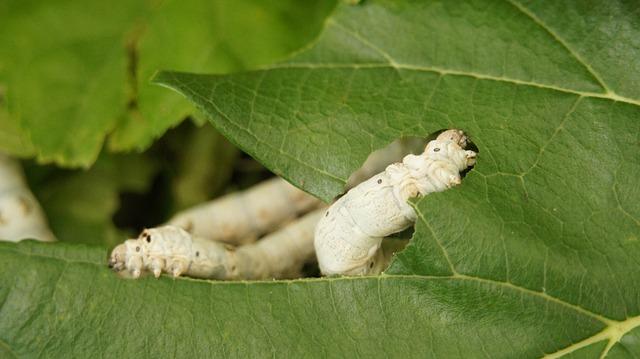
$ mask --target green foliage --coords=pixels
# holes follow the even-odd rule
[[[592,6],[566,4],[474,2],[470,4],[442,2],[367,1],[358,6],[341,6],[313,47],[286,62],[262,71],[227,76],[161,73],[156,81],[180,91],[206,113],[221,132],[275,172],[328,201],[341,192],[347,178],[371,152],[398,137],[409,135],[425,136],[441,128],[455,127],[467,130],[480,150],[480,159],[461,187],[417,201],[419,220],[412,244],[397,257],[387,275],[416,277],[425,281],[470,281],[477,284],[471,295],[452,290],[439,298],[469,326],[480,319],[467,313],[473,308],[459,296],[484,297],[487,303],[484,325],[476,328],[479,337],[503,331],[509,325],[497,318],[509,311],[499,305],[502,299],[520,307],[509,315],[521,325],[513,332],[532,333],[540,329],[519,320],[526,314],[561,327],[563,322],[548,311],[550,303],[560,304],[579,318],[597,320],[586,326],[579,324],[558,336],[543,329],[544,336],[524,335],[509,340],[515,347],[501,352],[494,338],[489,356],[528,357],[550,353],[576,343],[574,350],[592,342],[606,326],[631,330],[640,323],[639,277],[640,189],[639,125],[640,109],[640,31],[638,19],[628,14],[626,5],[614,2]],[[436,354],[443,348],[448,318],[423,323],[432,334]],[[520,291],[517,301],[495,293],[485,297],[480,282]],[[586,30],[576,23],[604,29],[616,26],[619,31],[586,36]],[[451,334],[463,354],[467,336],[463,330]],[[626,59],[614,67],[601,61],[603,51],[612,59]],[[424,306],[431,306],[429,289],[424,292]]]
[[[174,199],[173,213],[209,200],[222,192],[231,177],[238,154],[238,150],[226,140],[211,126],[205,124],[199,127],[191,126],[174,136],[168,136],[165,147],[175,154],[172,160],[173,177],[171,183],[171,192]]]
[[[40,162],[52,162],[66,166],[90,166],[96,159],[106,137],[110,132],[109,148],[119,151],[147,148],[155,138],[193,112],[189,104],[178,96],[148,84],[148,80],[158,68],[220,73],[252,67],[272,62],[300,47],[318,31],[319,24],[334,3],[330,1],[299,2],[291,0],[274,2],[251,0],[242,1],[170,0],[160,2],[118,0],[109,2],[69,0],[37,1],[9,0],[0,4],[0,139],[11,138],[0,142],[0,149],[19,156],[36,156]]]
[[[329,1],[298,2],[288,0],[270,4],[260,1],[170,1],[157,2],[123,1],[107,4],[69,0],[50,1],[0,1],[0,89],[0,151],[66,166],[91,166],[108,134],[108,146],[113,152],[147,148],[153,140],[194,112],[191,105],[180,96],[147,82],[158,68],[165,68],[222,73],[260,66],[282,57],[301,46],[319,31],[320,23],[333,4]],[[113,245],[126,236],[113,224],[112,216],[132,217],[124,221],[135,228],[157,222],[130,223],[145,216],[121,208],[123,192],[141,193],[151,188],[151,180],[160,175],[167,186],[165,195],[157,201],[163,207],[152,216],[165,221],[169,211],[186,207],[220,194],[230,175],[237,150],[209,126],[198,131],[192,126],[186,126],[166,137],[160,145],[168,148],[139,156],[101,156],[90,170],[74,172],[49,168],[46,175],[38,179],[38,170],[28,172],[33,190],[42,203],[55,234],[63,241]],[[123,170],[114,165],[114,161],[140,164]],[[133,188],[125,184],[133,178],[148,181]],[[139,205],[135,210],[149,211]]]
[[[266,166],[301,187],[327,200],[340,193],[348,177],[372,151],[403,135],[424,136],[444,127],[465,128],[480,151],[478,163],[459,187],[415,202],[419,218],[411,245],[398,256],[387,273],[379,277],[236,283],[162,279],[120,280],[105,267],[105,249],[29,243],[0,245],[0,343],[5,352],[20,356],[133,356],[338,357],[539,357],[549,353],[579,357],[620,357],[637,353],[640,324],[640,190],[637,185],[640,174],[640,26],[636,3],[553,1],[522,2],[481,0],[466,2],[368,0],[356,5],[341,5],[329,19],[320,38],[310,48],[286,62],[264,70],[231,75],[160,74],[156,80],[183,93],[204,112],[219,131]]]
[[[120,207],[120,192],[142,193],[148,191],[153,178],[160,171],[160,165],[157,160],[147,155],[112,155],[102,154],[93,167],[89,170],[63,170],[30,166],[27,172],[32,190],[38,199],[45,212],[52,230],[60,240],[67,242],[114,246],[134,234],[117,228],[112,219]]]

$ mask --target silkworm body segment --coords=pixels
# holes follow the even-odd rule
[[[381,173],[355,187],[329,207],[316,227],[314,244],[321,271],[326,275],[362,275],[380,273],[386,265],[379,260],[384,256],[379,249],[383,238],[406,229],[416,221],[416,213],[408,203],[408,199],[444,190],[461,183],[460,172],[475,163],[476,152],[463,150],[468,140],[461,130],[447,130],[427,144],[425,151],[419,155],[407,155],[401,162],[389,166]]]
[[[34,239],[42,241],[54,241],[55,238],[48,225],[43,211],[35,197],[28,187],[21,168],[19,162],[5,155],[0,153],[0,240],[17,241],[24,239]]]
[[[194,236],[223,242],[235,245],[247,244],[253,242],[259,237],[274,230],[282,224],[318,207],[322,204],[319,200],[295,187],[281,178],[275,178],[265,181],[245,191],[232,193],[210,202],[189,209],[178,214],[169,220],[168,225],[181,227]]]

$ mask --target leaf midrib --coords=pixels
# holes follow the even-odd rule
[[[593,78],[603,89],[603,93],[581,91],[557,86],[515,79],[507,77],[494,76],[470,71],[452,70],[434,66],[404,64],[394,59],[391,55],[356,32],[340,23],[332,15],[325,21],[323,33],[329,25],[336,26],[361,43],[374,51],[388,62],[358,63],[324,63],[320,64],[314,63],[285,63],[268,66],[260,70],[296,68],[324,69],[329,68],[392,68],[398,70],[410,70],[437,73],[441,75],[455,75],[471,77],[478,79],[498,81],[553,90],[578,95],[584,97],[602,98],[640,106],[640,100],[626,97],[617,94],[609,88],[599,74],[564,40],[539,18],[521,5],[511,0],[504,0],[546,32],[576,60]],[[320,38],[320,36],[303,49],[307,50],[313,48]],[[304,51],[295,53],[291,60],[295,60],[295,56]]]
[[[564,348],[553,353],[545,354],[544,359],[550,359],[559,358],[592,344],[605,340],[609,341],[599,357],[601,358],[605,358],[612,347],[622,339],[622,337],[634,329],[640,326],[640,316],[635,316],[622,321],[618,321],[608,325],[601,331],[591,336]]]
[[[606,93],[602,93],[582,91],[551,85],[515,79],[507,77],[502,77],[467,71],[453,70],[438,67],[397,63],[392,64],[386,63],[324,63],[320,64],[314,63],[287,63],[273,65],[260,69],[260,71],[279,69],[308,69],[312,70],[321,69],[352,69],[356,70],[361,69],[390,69],[415,71],[435,73],[444,76],[448,75],[469,77],[481,80],[487,80],[508,83],[525,86],[534,87],[566,93],[588,98],[600,98],[640,106],[640,100],[624,97],[611,92]]]

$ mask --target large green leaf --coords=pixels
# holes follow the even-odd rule
[[[271,63],[303,45],[318,31],[320,22],[332,6],[333,1],[300,2],[289,0],[271,4],[256,0],[234,1],[189,0],[141,1],[116,0],[108,2],[72,0],[7,0],[0,3],[0,136],[9,140],[0,142],[0,149],[21,156],[36,156],[42,162],[52,162],[68,166],[88,166],[94,162],[108,134],[115,131],[109,143],[112,150],[145,149],[168,128],[178,123],[193,111],[190,105],[179,96],[150,85],[147,81],[159,67],[219,73]]]
[[[120,279],[105,267],[106,250],[56,244],[23,243],[17,245],[0,243],[0,284],[0,350],[21,357],[180,357],[356,357],[482,357],[532,357],[557,350],[603,329],[605,325],[595,316],[576,306],[535,292],[497,281],[467,277],[418,276],[414,275],[265,282],[214,282],[147,278],[137,281]]]
[[[124,47],[124,38],[138,18],[147,11],[145,2],[120,0],[112,2],[64,0],[44,1],[9,0],[0,3],[0,85],[5,89],[7,106],[10,117],[1,120],[11,122],[11,127],[19,130],[19,138],[33,147],[32,152],[12,151],[15,155],[36,155],[42,161],[73,165],[88,165],[96,159],[106,133],[114,128],[116,119],[124,113],[126,101],[127,63]],[[14,149],[0,142],[1,149],[10,151]]]
[[[136,71],[136,100],[124,121],[115,132],[109,143],[111,149],[122,150],[133,148],[144,149],[168,128],[194,112],[192,106],[180,96],[149,84],[149,80],[158,69],[167,68],[207,73],[226,73],[268,64],[280,59],[308,42],[319,30],[322,21],[334,5],[334,1],[318,0],[302,2],[292,0],[267,2],[258,0],[230,1],[192,0],[188,1],[165,1],[149,21],[136,47],[138,61]]]
[[[402,276],[411,275],[431,283],[430,277],[503,285],[521,293],[522,305],[509,316],[515,321],[528,314],[546,322],[550,303],[562,304],[579,317],[596,319],[601,325],[569,328],[564,339],[544,334],[511,338],[508,353],[515,357],[554,352],[568,346],[570,352],[630,331],[640,323],[640,189],[637,185],[640,174],[640,23],[635,13],[640,10],[640,3],[606,2],[539,1],[534,3],[483,1],[458,2],[366,1],[358,6],[343,5],[327,22],[324,32],[312,47],[282,64],[259,71],[227,76],[161,73],[156,81],[179,91],[198,105],[222,133],[278,174],[327,201],[341,192],[346,180],[371,151],[403,135],[425,136],[443,127],[465,128],[481,151],[478,164],[458,189],[430,196],[415,204],[420,218],[413,243],[393,263],[387,274]],[[506,313],[499,303],[505,298],[495,294],[488,296],[479,337],[505,329],[505,324],[495,320]],[[464,324],[478,323],[471,306],[463,301],[455,305]],[[442,297],[454,301],[466,296],[484,296],[481,290],[467,294],[452,290]],[[447,320],[421,323],[435,331],[446,330]],[[500,340],[493,338],[486,348],[493,357]],[[461,344],[467,332],[450,333]],[[609,343],[589,348],[600,353]],[[435,306],[425,299],[424,306]],[[461,357],[470,353],[461,349]]]
[[[413,240],[385,275],[378,277],[235,283],[161,279],[121,280],[105,268],[106,250],[71,246],[26,243],[0,245],[0,348],[19,356],[137,356],[332,357],[539,357],[549,353],[579,357],[622,357],[637,354],[640,319],[640,190],[637,185],[640,174],[640,73],[633,71],[640,63],[640,30],[634,14],[639,4],[540,1],[535,4],[487,1],[462,2],[367,0],[356,6],[340,5],[313,46],[287,63],[260,71],[227,76],[207,76],[165,72],[158,80],[190,97],[225,135],[279,174],[326,200],[338,195],[350,173],[374,150],[402,135],[425,135],[447,126],[466,129],[480,150],[479,162],[458,188],[416,202],[419,218]]]

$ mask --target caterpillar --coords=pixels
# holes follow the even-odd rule
[[[320,205],[320,201],[301,191],[278,177],[259,184],[244,192],[235,193],[185,211],[172,218],[167,225],[144,230],[138,238],[128,240],[114,249],[109,260],[109,266],[120,273],[127,273],[136,278],[148,271],[158,278],[163,272],[176,276],[185,275],[193,277],[213,279],[245,279],[294,278],[298,276],[301,267],[314,253],[314,230],[324,210],[316,210],[254,243],[257,237],[290,220],[297,215]],[[360,169],[352,174],[347,184],[349,189],[363,180],[384,169],[388,164],[398,160],[413,148],[425,145],[422,139],[400,139],[385,148],[371,154]],[[384,243],[378,254],[378,265],[384,267],[394,253],[407,243],[402,241],[393,240]]]
[[[389,165],[385,170],[353,188],[335,202],[327,209],[316,227],[314,245],[321,272],[325,275],[364,275],[381,273],[386,265],[384,250],[380,249],[383,238],[410,227],[416,221],[416,213],[408,203],[409,199],[435,192],[439,192],[461,183],[460,172],[475,164],[476,152],[465,149],[467,145],[467,138],[461,130],[451,129],[443,132],[434,140],[429,142],[421,155],[406,155],[401,162]]]
[[[314,228],[325,209],[318,209],[285,226],[280,230],[266,236],[257,242],[237,247],[195,236],[177,226],[168,225],[144,230],[137,239],[130,239],[119,245],[113,251],[109,260],[109,266],[114,270],[120,272],[126,270],[136,279],[146,271],[152,272],[156,278],[165,272],[175,277],[182,275],[198,278],[229,280],[236,279],[294,278],[299,276],[302,265],[314,256],[313,240]]]
[[[35,197],[28,187],[21,169],[19,163],[6,155],[0,153],[0,240],[14,241],[18,241],[22,239],[34,239],[42,241],[55,241],[55,237],[49,227],[43,211]]]

